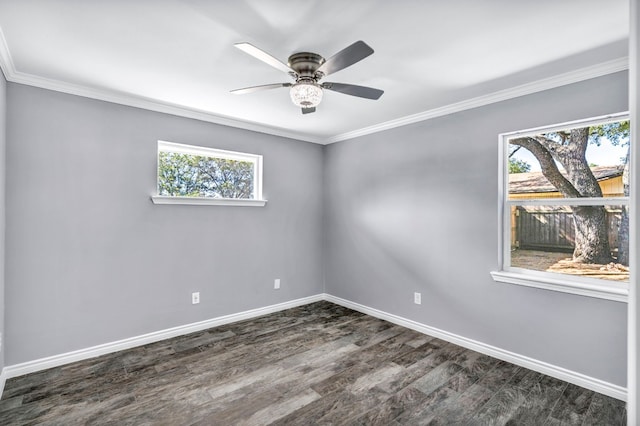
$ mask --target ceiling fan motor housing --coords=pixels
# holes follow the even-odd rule
[[[325,63],[325,59],[321,55],[309,52],[299,52],[291,55],[288,59],[288,66],[295,71],[299,77],[303,77],[312,78],[316,80],[320,79],[323,75],[319,73],[321,75],[316,75],[316,71],[321,65]]]

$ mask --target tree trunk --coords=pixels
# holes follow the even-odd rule
[[[606,222],[606,209],[602,206],[574,206],[572,208],[575,227],[575,246],[573,256],[573,260],[577,262],[601,264],[606,264],[612,261],[607,229]]]
[[[565,198],[594,198],[603,196],[598,182],[591,170],[586,159],[586,151],[589,135],[589,128],[571,129],[562,144],[543,136],[545,135],[512,139],[509,143],[524,147],[534,155],[540,163],[542,173],[558,190]],[[608,236],[608,229],[605,209],[601,206],[574,206],[572,209],[576,234],[573,261],[588,263],[606,264],[613,261]],[[556,161],[562,165],[566,171],[566,176],[562,174],[556,165]]]
[[[608,227],[605,206],[573,206],[573,212],[576,234],[575,245],[573,260],[577,262],[601,264],[606,264],[613,261],[608,236]],[[602,191],[586,160],[586,149],[588,144],[589,128],[583,128],[570,130],[570,143],[566,145],[566,150],[561,151],[558,159],[567,171],[570,181],[579,192],[581,197],[603,197]]]
[[[629,266],[629,210],[628,206],[622,206],[621,220],[619,229],[618,244],[618,255],[617,262],[623,265]]]
[[[618,237],[618,257],[617,259],[618,263],[629,266],[629,208],[625,204],[622,208],[621,220]],[[624,196],[629,197],[629,150],[627,152],[624,169],[622,177]]]

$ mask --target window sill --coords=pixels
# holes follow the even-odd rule
[[[596,280],[591,280],[587,279],[578,281],[547,276],[532,275],[518,272],[492,271],[491,275],[496,282],[500,282],[538,288],[555,291],[603,299],[627,303],[628,297],[628,283],[619,283],[613,282],[605,284],[601,284]]]
[[[214,198],[166,196],[161,196],[155,195],[151,197],[153,204],[161,204],[165,205],[169,204],[174,205],[207,205],[230,206],[257,207],[264,207],[268,200],[242,199]]]

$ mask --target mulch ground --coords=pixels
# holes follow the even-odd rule
[[[620,264],[612,263],[606,265],[598,264],[586,264],[572,261],[571,254],[567,253],[549,252],[530,250],[515,250],[511,252],[511,266],[535,270],[590,277],[615,281],[629,281],[629,267]]]

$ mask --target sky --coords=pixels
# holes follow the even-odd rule
[[[600,146],[589,144],[586,154],[587,161],[598,166],[618,165],[623,164],[623,160],[626,155],[628,147],[613,146],[608,139],[602,138]],[[522,148],[511,158],[517,158],[525,161],[531,165],[531,172],[540,171],[540,166],[538,160],[527,150]]]

